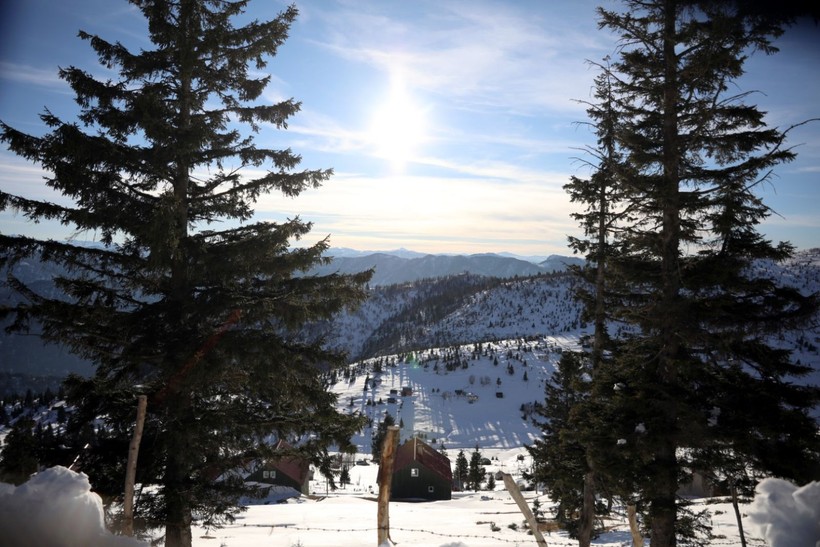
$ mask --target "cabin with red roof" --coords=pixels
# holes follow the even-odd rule
[[[449,500],[452,496],[452,471],[449,458],[436,450],[418,438],[414,437],[397,448],[394,461],[394,467],[391,485],[391,500]]]
[[[307,460],[293,456],[283,456],[282,458],[272,459],[261,463],[245,480],[266,484],[290,487],[304,495],[309,495],[310,466]],[[293,448],[287,443],[281,440],[276,444],[276,450],[287,451]]]

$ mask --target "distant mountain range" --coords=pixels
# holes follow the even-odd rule
[[[390,285],[466,273],[476,275],[504,279],[533,276],[546,273],[565,271],[569,265],[578,265],[584,263],[581,258],[552,255],[537,263],[513,255],[492,253],[465,255],[423,254],[401,249],[395,251],[367,253],[348,249],[331,249],[328,254],[333,257],[331,263],[313,269],[308,273],[312,275],[324,275],[334,273],[354,273],[374,268],[374,275],[371,281],[372,286]]]

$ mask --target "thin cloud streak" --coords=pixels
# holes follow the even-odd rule
[[[48,88],[68,94],[72,94],[69,87],[58,75],[58,71],[56,67],[43,68],[13,63],[4,61],[0,61],[0,79],[15,81],[38,86]]]
[[[612,47],[602,38],[590,38],[590,33],[576,30],[558,17],[549,21],[535,17],[526,11],[508,7],[488,6],[472,2],[468,4],[448,3],[438,8],[422,34],[403,23],[384,16],[362,14],[359,3],[351,10],[338,10],[321,14],[336,31],[328,33],[328,41],[321,45],[341,58],[371,65],[387,74],[399,65],[417,90],[448,97],[456,106],[469,110],[496,110],[508,113],[542,113],[544,109],[569,112],[583,111],[571,98],[587,98],[594,74],[584,66],[584,49],[588,48],[593,58],[606,54]],[[574,44],[575,56],[566,56],[568,42]]]

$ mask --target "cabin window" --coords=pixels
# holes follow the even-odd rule
[[[411,468],[411,477],[418,477],[419,475],[419,469],[417,468]]]
[[[262,474],[263,478],[268,479],[275,479],[276,477],[276,471],[274,470],[264,470]]]

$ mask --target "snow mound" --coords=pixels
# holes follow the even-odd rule
[[[754,500],[748,512],[750,520],[760,528],[760,532],[764,537],[770,547],[791,547],[795,546],[820,547],[820,482],[814,481],[802,487],[798,487],[788,481],[775,478],[766,478],[758,484]]]
[[[146,543],[130,538],[112,535],[105,529],[102,499],[92,491],[86,474],[74,472],[64,467],[57,466],[33,475],[27,482],[17,487],[0,482],[0,536],[6,547],[26,547],[34,545],[57,547],[147,547]]]

